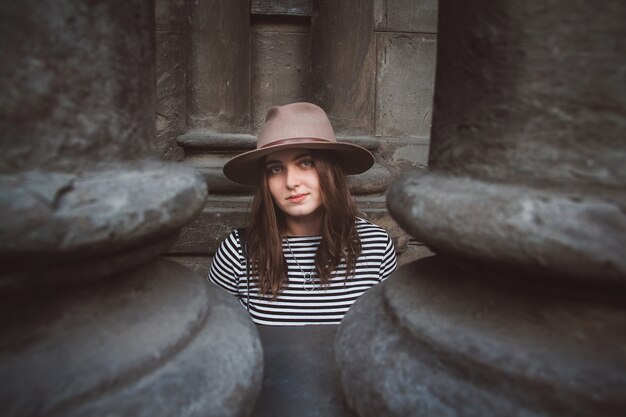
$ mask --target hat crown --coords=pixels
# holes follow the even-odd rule
[[[257,140],[257,149],[269,146],[276,142],[292,139],[303,138],[319,139],[330,142],[336,143],[335,135],[329,119],[324,110],[318,106],[311,103],[299,102],[271,108],[267,113],[264,125],[259,134]]]

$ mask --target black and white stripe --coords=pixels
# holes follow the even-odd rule
[[[357,228],[361,241],[362,251],[357,261],[354,275],[345,280],[346,266],[344,262],[332,273],[330,285],[321,287],[315,278],[315,289],[308,291],[304,289],[304,273],[313,271],[315,254],[321,240],[321,236],[287,237],[283,241],[283,252],[287,263],[289,283],[274,301],[270,296],[261,296],[258,289],[258,276],[253,274],[250,278],[249,312],[254,322],[258,324],[281,325],[337,324],[360,295],[370,288],[388,277],[397,266],[395,251],[392,241],[385,230],[361,218],[357,218]],[[242,250],[237,231],[233,231],[221,244],[213,260],[209,273],[209,280],[236,296],[244,307],[247,307],[248,283],[246,277],[246,260]],[[292,257],[289,246],[297,260]]]

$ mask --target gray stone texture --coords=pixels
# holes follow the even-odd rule
[[[249,3],[244,1],[218,0],[187,2],[187,15],[190,40],[188,76],[189,80],[189,104],[187,118],[187,127],[190,131],[195,129],[226,133],[246,133],[249,127],[250,99],[250,46]]]
[[[112,1],[89,5],[71,0],[48,1],[44,2],[27,0],[18,3],[1,2],[0,49],[3,63],[0,67],[0,106],[2,113],[0,124],[3,139],[0,143],[0,173],[7,174],[34,168],[64,172],[84,169],[93,164],[109,161],[129,161],[141,158],[153,148],[154,112],[153,10],[146,1]]]
[[[376,107],[376,135],[394,137],[408,136],[425,138],[429,137],[431,125],[433,93],[434,87],[433,82],[435,70],[436,35],[430,34],[398,33],[377,33],[377,51],[378,55]]]
[[[301,16],[311,16],[313,7],[313,0],[250,0],[250,8],[251,14],[276,15]]]
[[[626,150],[623,145],[626,120],[623,116],[626,105],[622,68],[626,54],[626,9],[621,1],[608,1],[600,7],[589,2],[579,0],[568,2],[555,1],[547,5],[529,2],[504,2],[476,5],[470,1],[456,6],[441,21],[439,41],[446,44],[439,51],[435,108],[447,109],[434,117],[430,163],[431,169],[456,175],[466,175],[494,181],[517,181],[540,184],[548,183],[588,186],[598,193],[607,188],[620,189],[626,181]]]
[[[157,161],[154,151],[154,11],[152,3],[144,1],[92,5],[71,1],[40,4],[26,1],[16,5],[2,4],[3,45],[7,58],[0,67],[1,79],[7,93],[1,97],[3,111],[0,120],[4,137],[0,146],[7,147],[0,158],[0,210],[4,220],[0,226],[2,286],[13,287],[40,281],[91,279],[136,265],[155,255],[171,241],[173,235],[201,209],[207,188],[198,174],[180,166],[169,166]],[[85,277],[86,264],[99,264]],[[136,252],[136,257],[127,256],[131,250]],[[108,256],[112,262],[102,262]]]
[[[340,326],[335,347],[347,400],[360,416],[541,416],[552,415],[575,416],[621,416],[626,405],[623,394],[626,383],[626,357],[624,353],[626,316],[624,307],[598,300],[584,304],[575,296],[564,299],[519,288],[513,291],[481,273],[457,266],[449,259],[436,256],[419,260],[404,267],[384,284],[370,291],[357,301]]]
[[[626,227],[624,185],[626,181],[626,150],[622,144],[626,123],[623,113],[626,103],[619,67],[624,64],[624,42],[615,41],[625,32],[619,16],[626,17],[626,8],[614,1],[601,10],[582,2],[562,10],[563,3],[554,3],[546,10],[532,5],[500,2],[487,13],[482,8],[466,5],[452,8],[441,25],[449,30],[438,40],[445,43],[439,51],[438,84],[434,101],[439,114],[433,121],[433,141],[429,158],[430,169],[440,175],[401,180],[388,197],[395,216],[415,237],[432,245],[435,250],[486,260],[511,263],[560,275],[604,281],[623,281],[626,272],[624,231]],[[589,28],[581,31],[582,21]]]
[[[261,385],[262,367],[262,351],[257,332],[244,311],[232,296],[200,279],[189,270],[171,261],[159,260],[125,274],[120,274],[89,286],[55,288],[44,293],[32,294],[27,300],[3,297],[2,308],[3,347],[0,356],[0,400],[5,415],[99,416],[103,415],[234,416],[249,415]]]
[[[176,143],[176,137],[183,133],[186,127],[187,105],[186,87],[187,81],[187,63],[185,59],[185,19],[187,10],[185,6],[185,0],[156,0],[155,5],[156,19],[156,31],[155,35],[156,51],[156,149],[163,159],[174,160],[182,160],[184,156],[184,149]]]
[[[376,44],[373,29],[373,1],[344,0],[340,2],[329,0],[321,0],[315,3],[317,9],[312,22],[312,35],[313,39],[311,52],[312,80],[312,100],[326,110],[337,134],[349,135],[368,135],[373,131],[376,63]]]
[[[15,219],[0,225],[0,250],[7,259],[23,256],[28,257],[36,253],[46,253],[60,261],[64,255],[75,255],[99,252],[114,252],[176,231],[201,209],[206,193],[206,187],[199,175],[183,166],[156,161],[147,160],[128,165],[117,163],[78,173],[54,173],[38,170],[29,170],[16,175],[0,175],[0,212],[4,219]]]
[[[430,33],[437,33],[437,12],[438,0],[374,0],[374,15],[375,27],[377,31],[411,32]]]
[[[402,172],[406,172],[416,169],[425,169],[428,163],[429,141],[428,137],[420,140],[411,141],[411,143],[397,144],[399,145],[393,152],[390,157],[390,162]]]
[[[625,166],[626,97],[622,69],[626,65],[624,20],[626,9],[622,1],[605,2],[601,7],[590,2],[558,0],[544,4],[513,1],[488,2],[479,0],[460,2],[439,1],[439,28],[432,140],[428,171],[406,174],[390,187],[387,197],[389,210],[402,227],[437,254],[402,266],[387,282],[359,299],[340,326],[334,347],[347,400],[360,416],[620,416],[626,408],[626,313],[623,300],[626,293],[626,235]]]
[[[236,300],[174,262],[155,259],[174,242],[181,227],[195,217],[204,205],[207,191],[203,176],[189,167],[158,160],[155,153],[154,2],[147,0],[130,0],[101,3],[70,1],[3,3],[0,9],[3,59],[0,68],[2,87],[7,93],[1,97],[0,210],[0,402],[3,416],[94,416],[98,415],[249,416],[261,386],[262,352],[256,329]]]
[[[252,58],[251,80],[252,100],[252,131],[256,133],[263,123],[267,112],[271,107],[298,101],[310,101],[311,72],[308,57],[310,50],[310,28],[308,19],[288,23],[278,24],[273,20],[266,20],[257,19],[252,28]]]
[[[594,284],[626,285],[626,230],[625,205],[622,196],[617,195],[612,198],[587,193],[583,190],[549,187],[540,188],[517,184],[489,183],[465,177],[459,178],[436,174],[420,175],[409,174],[393,184],[388,193],[389,209],[394,218],[410,233],[429,245],[434,251],[486,262],[496,262],[514,265],[516,269],[545,274],[544,280],[562,280],[567,275],[567,281]]]

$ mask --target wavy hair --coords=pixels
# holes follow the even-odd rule
[[[354,273],[356,262],[361,250],[361,243],[356,227],[356,207],[348,186],[345,173],[338,162],[337,157],[332,151],[310,150],[319,179],[322,212],[321,233],[322,239],[315,256],[315,271],[323,286],[328,286],[331,274],[343,261],[346,265],[346,279]],[[282,234],[286,226],[284,214],[274,202],[268,186],[266,169],[263,164],[259,164],[259,181],[252,202],[249,224],[246,231],[251,270],[258,275],[260,292],[264,295],[270,295],[275,300],[288,282],[287,265],[282,248]]]

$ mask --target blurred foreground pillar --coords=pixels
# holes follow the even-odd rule
[[[406,176],[390,187],[388,205],[396,221],[419,240],[427,243],[438,255],[412,263],[398,271],[390,281],[366,295],[356,303],[340,327],[335,345],[347,400],[360,416],[553,416],[621,416],[626,408],[626,117],[626,7],[622,1],[605,1],[600,5],[583,1],[520,2],[511,0],[497,2],[440,0],[439,35],[434,116],[428,174]]]
[[[153,155],[154,119],[154,4],[148,0],[93,2],[74,0],[43,2],[29,1],[1,3],[0,129],[0,402],[3,416],[103,416],[249,416],[261,385],[262,355],[257,330],[233,298],[209,286],[201,277],[173,262],[156,258],[176,239],[178,230],[201,210],[207,193],[204,179],[191,169],[160,161]]]

